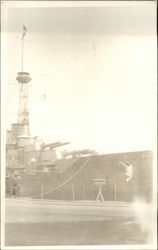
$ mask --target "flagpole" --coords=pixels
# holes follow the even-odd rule
[[[21,72],[23,72],[23,55],[24,41],[24,34],[23,32],[22,39],[22,47],[21,60]]]
[[[23,25],[23,29],[22,40],[22,45],[21,58],[21,70],[23,73],[23,61],[24,47],[24,36],[26,35],[27,27],[26,29],[25,25]]]

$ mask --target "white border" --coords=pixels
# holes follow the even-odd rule
[[[40,249],[44,250],[49,249],[61,249],[59,250],[66,249],[78,249],[76,250],[83,249],[96,249],[94,250],[102,249],[100,250],[107,249],[111,249],[116,250],[114,249],[121,250],[129,250],[134,249],[139,250],[137,249],[148,250],[156,250],[156,244],[155,246],[151,245],[94,245],[96,246],[88,245],[90,246],[86,245],[88,246],[29,246],[25,247],[21,246],[15,247],[5,247],[1,250],[5,249],[8,250],[12,250],[17,249],[15,250],[28,249]]]
[[[3,99],[3,102],[1,101],[1,117],[4,119],[1,119],[1,204],[2,204],[1,209],[1,249],[9,249],[7,250],[22,249],[138,249],[144,249],[157,250],[157,231],[156,222],[153,228],[154,235],[153,245],[101,245],[79,246],[25,246],[7,247],[4,245],[5,225],[4,227],[5,209],[5,192],[3,192],[5,189],[5,151],[6,133],[6,117],[5,110],[6,98],[7,76],[7,67],[6,63],[7,53],[7,28],[8,8],[24,8],[29,7],[34,8],[63,7],[97,7],[104,6],[102,7],[123,6],[150,6],[154,4],[156,9],[156,1],[109,1],[47,1],[1,1],[2,5],[1,28],[2,32],[1,41],[1,73],[1,100]],[[154,215],[155,221],[157,218],[157,140],[155,135],[155,140],[154,144],[155,146],[155,150],[153,153],[153,197],[154,211]],[[155,124],[154,129],[156,136],[157,134],[157,124]]]
[[[16,8],[21,7],[19,8],[34,7],[38,8],[59,7],[101,7],[101,6],[105,7],[120,6],[120,7],[125,6],[150,6],[154,4],[156,5],[156,0],[150,1],[108,1],[66,1],[44,1],[40,0],[42,1],[2,1],[2,4],[8,8]]]
[[[7,50],[8,44],[7,46],[8,36],[8,26],[7,28],[8,20],[8,11],[7,9],[2,7],[1,16],[1,66],[1,248],[4,249],[4,245],[5,225],[5,185],[6,167],[6,162],[5,157],[6,159],[6,127],[7,129],[6,122],[6,114],[5,109],[6,111],[7,84],[7,66],[6,62],[7,54]]]

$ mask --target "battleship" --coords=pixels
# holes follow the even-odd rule
[[[26,226],[30,230],[37,225],[46,225],[46,231],[49,231],[48,227],[52,227],[57,223],[61,223],[60,231],[65,227],[63,223],[82,223],[82,224],[73,224],[70,228],[71,235],[74,225],[77,225],[78,234],[81,225],[85,228],[89,227],[90,223],[103,223],[99,227],[106,223],[104,230],[112,224],[116,225],[116,229],[122,225],[127,226],[136,222],[136,233],[140,233],[143,244],[145,241],[145,234],[141,227],[142,221],[150,221],[152,214],[153,182],[152,184],[153,162],[153,155],[152,151],[143,151],[103,154],[89,148],[85,148],[80,150],[68,150],[67,146],[71,143],[62,141],[58,141],[47,143],[41,140],[39,136],[32,136],[30,132],[28,101],[28,85],[31,79],[30,73],[23,71],[23,58],[24,38],[26,35],[27,28],[23,25],[22,42],[22,56],[21,69],[16,79],[19,85],[19,105],[17,119],[17,123],[11,124],[11,129],[6,131],[6,168],[5,209],[6,241],[8,245],[14,245],[14,241],[7,232],[14,226],[18,227],[31,237],[32,233],[28,232]],[[143,201],[146,208],[146,213],[140,216],[140,207],[136,201]],[[69,243],[75,243],[80,244],[80,241],[73,241],[80,238],[76,236]],[[18,241],[18,236],[14,236]],[[112,238],[112,243],[116,240]],[[135,230],[132,229],[132,235]],[[137,235],[135,235],[136,239],[137,244]],[[91,236],[91,243],[93,241]]]
[[[37,136],[32,136],[30,132],[28,101],[28,93],[29,83],[32,79],[29,73],[24,71],[23,61],[24,39],[28,30],[23,24],[23,31],[21,40],[22,45],[21,69],[16,79],[19,85],[19,103],[17,123],[11,124],[11,129],[7,130],[6,139],[6,196],[14,195],[14,190],[8,190],[11,177],[19,177],[15,178],[18,183],[18,192],[16,191],[16,196],[36,199],[69,200],[74,201],[78,200],[87,201],[120,201],[133,202],[136,196],[147,201],[152,201],[152,151],[129,152],[114,154],[101,154],[94,150],[89,149],[75,150],[71,151],[67,149],[68,142],[63,142],[59,141],[50,143],[45,143]]]

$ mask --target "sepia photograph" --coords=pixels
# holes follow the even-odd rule
[[[156,1],[40,1],[1,1],[2,12],[1,37],[1,49],[2,53],[1,62],[1,142],[1,249],[114,249],[157,249],[157,149],[156,145],[157,133],[157,66]]]

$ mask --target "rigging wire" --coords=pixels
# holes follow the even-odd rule
[[[43,193],[43,195],[53,192],[61,188],[62,187],[76,176],[78,175],[81,170],[85,167],[90,160],[91,156],[90,156],[77,171],[63,182],[54,188]],[[37,194],[39,195],[31,196],[31,198],[42,196],[42,194]]]

